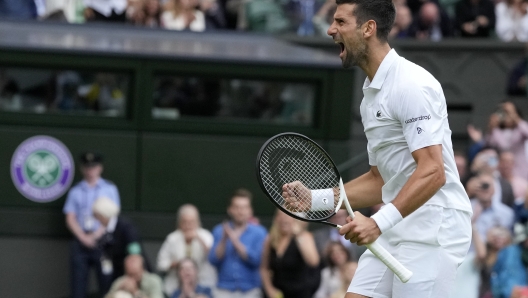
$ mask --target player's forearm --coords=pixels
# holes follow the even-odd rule
[[[372,170],[359,177],[350,181],[344,185],[346,194],[352,208],[352,209],[356,209],[368,207],[381,203],[382,203],[382,196],[381,189],[384,183],[383,180],[379,174],[375,174]],[[343,203],[342,208],[345,208]]]
[[[426,203],[446,182],[445,171],[443,165],[429,164],[425,164],[421,165],[419,163],[415,171],[392,202],[392,203],[400,213],[403,218],[404,218]]]

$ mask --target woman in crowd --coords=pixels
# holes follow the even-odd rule
[[[277,298],[281,297],[294,298],[301,298],[312,297],[319,285],[320,277],[318,270],[319,258],[314,239],[311,233],[305,230],[307,224],[294,219],[281,211],[277,211],[269,234],[264,243],[260,272],[264,289],[266,294],[270,298]]]
[[[480,267],[481,285],[480,283],[479,296],[481,298],[492,298],[491,280],[493,269],[500,251],[511,243],[511,235],[510,231],[502,227],[495,227],[488,230],[487,235],[486,234],[487,239],[486,244],[479,244],[475,242],[483,242],[479,239],[478,232],[474,231],[474,237],[477,237],[477,241],[474,241],[476,249],[476,262]]]
[[[347,292],[350,283],[354,275],[357,268],[357,262],[346,262],[348,263],[344,264],[340,271],[340,281],[341,287],[328,298],[341,298],[345,296]]]
[[[210,288],[199,285],[198,280],[198,269],[196,264],[194,260],[187,258],[185,258],[178,263],[176,271],[179,284],[179,288],[172,294],[171,298],[212,298],[212,293]]]
[[[343,287],[342,274],[345,270],[350,259],[350,254],[346,247],[340,242],[330,242],[325,249],[325,259],[328,266],[323,269],[321,275],[321,283],[317,291],[314,296],[314,298],[328,298],[334,293],[339,291]],[[345,285],[348,286],[350,281],[351,280]]]
[[[499,38],[504,41],[519,41],[524,42],[528,41],[528,15],[526,9],[527,3],[523,0],[507,0],[500,2],[495,6],[496,22],[496,33]]]
[[[195,261],[198,267],[198,273],[200,284],[209,285],[214,285],[215,281],[214,273],[207,262],[207,255],[213,243],[213,237],[211,233],[201,227],[199,213],[196,207],[190,204],[185,204],[180,207],[177,213],[177,229],[167,236],[158,254],[157,265],[158,270],[166,274],[164,285],[164,291],[170,296],[178,286],[178,282],[176,270],[181,260],[189,258]]]
[[[489,133],[486,139],[488,145],[495,147],[503,151],[511,151],[515,156],[514,174],[520,176],[521,178],[528,179],[528,162],[525,149],[525,142],[528,138],[528,124],[521,116],[519,110],[512,102],[509,101],[502,104],[499,110],[495,113],[491,115],[489,123]]]

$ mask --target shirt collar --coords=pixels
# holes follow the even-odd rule
[[[113,216],[115,217],[110,218],[109,222],[106,228],[106,230],[108,233],[112,233],[116,230],[115,229],[117,222],[117,216]]]
[[[367,76],[364,83],[363,89],[367,89],[371,88],[380,90],[387,76],[388,72],[393,64],[399,56],[394,49],[391,49],[387,55],[384,58],[375,74],[372,83]]]
[[[101,178],[99,178],[96,183],[94,187],[95,188],[102,186],[104,183],[103,179]],[[88,184],[86,180],[82,180],[82,182],[81,183],[83,188],[87,189],[91,188]]]

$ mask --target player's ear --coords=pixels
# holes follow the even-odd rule
[[[376,35],[377,27],[377,25],[375,21],[373,20],[369,20],[363,24],[362,27],[362,31],[363,35],[365,38],[369,38]]]

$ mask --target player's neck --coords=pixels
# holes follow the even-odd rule
[[[368,77],[371,83],[373,79],[383,60],[390,51],[391,49],[388,43],[378,44],[369,47],[369,52],[366,63],[363,65],[361,67]]]

